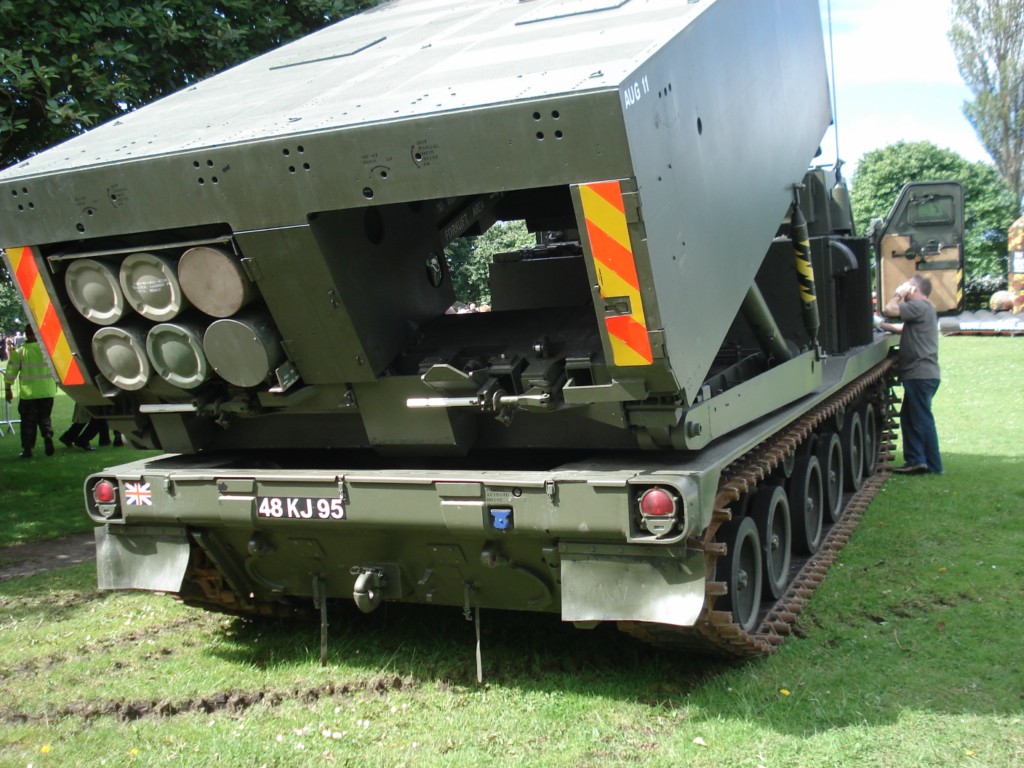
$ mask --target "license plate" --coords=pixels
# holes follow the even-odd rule
[[[262,519],[275,520],[345,520],[345,508],[342,498],[326,498],[279,496],[258,496],[257,501],[257,517]]]

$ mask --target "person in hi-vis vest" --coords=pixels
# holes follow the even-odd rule
[[[44,352],[37,341],[32,326],[25,325],[25,342],[11,354],[4,376],[6,385],[6,399],[9,403],[14,399],[13,384],[17,379],[19,386],[19,399],[18,410],[21,421],[21,439],[22,449],[21,458],[32,458],[38,432],[42,435],[46,454],[51,457],[54,452],[52,421],[51,417],[56,391],[56,384]]]

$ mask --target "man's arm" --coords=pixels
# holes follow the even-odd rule
[[[8,359],[8,364],[3,377],[5,381],[5,399],[10,403],[13,399],[13,391],[12,387],[14,380],[18,377],[21,367],[21,354],[16,350],[13,349]]]
[[[3,374],[7,386],[10,387],[18,377],[22,366],[20,349],[13,349],[8,359],[6,368]]]
[[[913,285],[909,280],[897,287],[893,295],[888,300],[882,309],[883,315],[888,317],[897,318],[901,317],[901,305],[908,300],[908,296],[913,290]],[[890,332],[900,334],[903,329],[903,323],[883,322],[879,324],[880,329]]]
[[[884,306],[882,311],[885,316],[896,318],[900,317],[900,306],[906,297],[906,289],[904,284],[897,288],[895,293],[888,299]]]
[[[900,306],[904,298],[904,294],[900,292],[904,286],[901,285],[890,299],[886,303],[883,308],[883,314],[888,317],[900,317]],[[903,324],[884,321],[877,326],[885,331],[898,334],[902,333]]]

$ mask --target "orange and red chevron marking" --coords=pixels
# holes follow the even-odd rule
[[[35,255],[30,247],[5,248],[9,259],[14,277],[31,313],[39,332],[39,338],[49,355],[60,382],[65,385],[78,385],[84,383],[84,378],[78,363],[73,356],[65,334],[39,271]]]
[[[628,299],[629,313],[607,316],[605,322],[612,350],[614,364],[618,366],[651,365],[653,359],[633,251],[631,246],[620,184],[615,180],[581,185],[579,187],[588,236],[602,299]]]
[[[1024,251],[1024,216],[1018,219],[1009,227],[1008,234],[1008,250],[1011,252],[1020,251]]]

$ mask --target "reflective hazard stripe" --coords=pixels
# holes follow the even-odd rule
[[[814,269],[810,257],[810,247],[809,240],[804,240],[793,243],[795,260],[794,261],[798,276],[798,283],[801,300],[805,305],[816,301]]]
[[[619,302],[629,310],[605,316],[605,323],[612,350],[614,364],[618,366],[651,365],[653,359],[634,256],[630,241],[620,184],[617,180],[583,185],[579,187],[587,232],[601,296],[607,305]]]
[[[1012,252],[1024,250],[1024,217],[1023,216],[1011,225],[1008,231],[1008,250]]]
[[[66,385],[77,385],[85,382],[77,361],[73,357],[68,341],[39,271],[35,255],[30,247],[5,248],[15,279],[21,292],[25,299],[39,332],[39,340],[48,353],[60,382]]]

